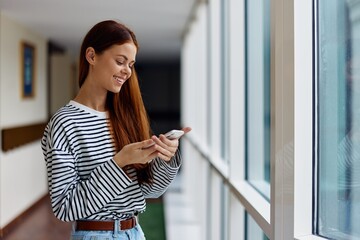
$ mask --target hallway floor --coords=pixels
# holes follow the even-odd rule
[[[59,240],[69,239],[72,225],[71,223],[66,223],[59,220],[54,216],[50,207],[50,198],[45,198],[48,200],[42,203],[36,208],[34,212],[21,222],[18,227],[8,234],[3,240]]]

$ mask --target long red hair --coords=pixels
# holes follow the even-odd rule
[[[113,137],[115,141],[115,147],[118,152],[126,145],[130,143],[142,141],[151,137],[151,131],[148,116],[143,102],[136,72],[133,65],[131,77],[124,83],[119,93],[108,92],[106,102],[106,108],[109,113],[110,119],[110,126]],[[89,64],[85,57],[87,48],[90,47],[94,48],[96,54],[100,54],[115,44],[119,45],[130,42],[134,43],[137,49],[139,48],[135,35],[131,30],[124,25],[112,20],[107,20],[94,25],[87,34],[84,39],[81,47],[79,63],[79,86],[81,87],[87,77],[89,70]],[[135,164],[130,166],[136,169],[139,182],[151,182],[152,178],[148,164]]]

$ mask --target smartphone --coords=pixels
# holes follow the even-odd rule
[[[180,137],[184,135],[185,132],[181,130],[172,130],[164,134],[167,138],[171,140],[175,139],[179,139]]]
[[[184,131],[180,130],[172,130],[164,134],[169,140],[172,140],[177,139],[184,135],[185,133]],[[150,148],[152,146],[156,144],[154,143],[150,145],[145,148],[142,149],[145,149]]]

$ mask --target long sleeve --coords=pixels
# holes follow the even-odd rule
[[[56,217],[64,221],[71,221],[83,218],[96,212],[103,207],[121,193],[132,181],[127,176],[116,164],[113,160],[109,160],[92,170],[87,179],[81,179],[77,173],[74,157],[70,154],[62,150],[56,149],[49,149],[46,158],[46,162],[50,194],[53,211]]]
[[[66,114],[58,114],[54,116],[45,129],[42,141],[42,148],[47,169],[48,183],[50,197],[53,211],[56,217],[63,221],[71,221],[94,216],[109,203],[122,194],[122,193],[132,182],[123,170],[115,164],[112,158],[114,153],[113,146],[107,130],[106,119],[81,112],[80,114],[76,111],[70,114],[66,110]]]
[[[135,169],[123,170],[114,162],[113,157],[116,153],[115,144],[109,127],[109,123],[106,113],[97,112],[73,101],[62,108],[53,116],[44,132],[41,144],[47,169],[49,190],[53,211],[56,217],[64,221],[72,221],[80,219],[95,220],[126,219],[139,212],[143,212],[146,207],[145,197],[158,197],[165,191],[178,172],[181,162],[179,152],[168,162],[156,158],[150,165],[154,181],[150,184],[139,185]]]
[[[157,198],[161,196],[166,190],[176,176],[180,168],[182,160],[178,150],[173,158],[168,162],[158,158],[153,160],[150,165],[153,176],[153,183],[143,183],[141,187],[145,198]]]

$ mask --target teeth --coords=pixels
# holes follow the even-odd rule
[[[124,80],[119,77],[116,76],[114,77],[117,82],[122,84],[124,81]]]

